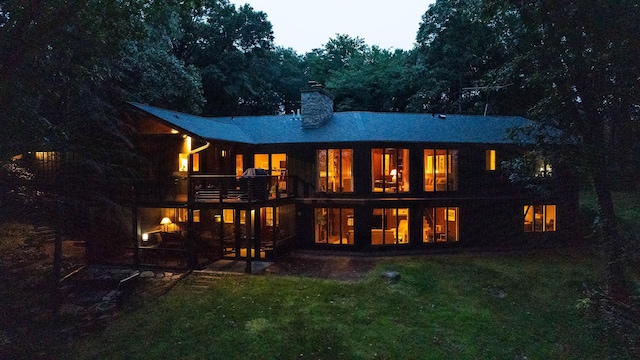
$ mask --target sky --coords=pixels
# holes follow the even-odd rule
[[[384,49],[398,49],[409,50],[413,48],[417,32],[423,15],[435,0],[276,0],[229,0],[238,7],[247,3],[256,11],[265,12],[273,27],[276,46],[294,49],[299,54],[304,54],[315,48],[321,47],[337,34],[363,38],[368,46],[376,45]]]

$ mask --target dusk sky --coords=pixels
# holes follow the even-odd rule
[[[367,45],[377,45],[385,49],[399,49],[408,50],[412,49],[422,16],[435,0],[402,0],[390,1],[368,0],[324,0],[320,1],[290,0],[229,0],[238,7],[247,3],[256,11],[264,11],[273,26],[275,45],[294,49],[299,54],[303,54],[315,48],[321,47],[337,34],[346,34],[364,39]]]

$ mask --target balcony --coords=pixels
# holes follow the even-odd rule
[[[153,180],[142,182],[136,188],[136,198],[139,203],[156,203],[160,204],[175,203],[187,203],[190,194],[194,203],[251,203],[290,197],[295,196],[293,191],[296,187],[292,182],[292,178],[285,175],[272,176],[265,171],[262,173],[238,177],[234,175],[192,175],[188,177],[175,177],[167,181]]]

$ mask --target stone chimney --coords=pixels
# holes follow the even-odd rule
[[[318,128],[328,121],[333,115],[333,98],[330,93],[316,83],[310,82],[313,86],[309,89],[305,89],[301,91],[301,105],[302,127],[305,128]]]

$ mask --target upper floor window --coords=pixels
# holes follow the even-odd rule
[[[556,205],[524,205],[524,232],[547,232],[556,231]]]
[[[275,153],[271,154],[254,154],[254,167],[263,169],[268,171],[271,176],[271,187],[275,189],[276,186],[281,190],[286,190],[287,180],[287,157],[285,153]]]
[[[192,149],[192,138],[188,136],[183,136],[183,141],[181,147],[181,151],[178,158],[178,172],[185,172],[189,171],[189,159],[190,153]],[[198,153],[194,153],[192,157],[193,161],[192,167],[192,171],[196,172],[200,171],[199,170],[200,161]]]
[[[236,177],[241,177],[245,169],[244,168],[244,158],[243,154],[236,154],[235,157],[235,171]]]
[[[496,150],[492,149],[485,151],[485,159],[486,157],[485,165],[485,169],[488,171],[495,171],[496,169]]]
[[[178,171],[183,172],[184,172],[188,171],[189,167],[189,154],[187,153],[180,153],[179,156],[179,167]],[[194,153],[196,154],[192,154],[193,162],[193,166],[192,171],[195,172],[199,172],[199,153]]]
[[[405,192],[409,191],[409,150],[398,148],[374,148],[372,151],[372,188],[374,192]]]
[[[458,190],[458,150],[436,149],[424,149],[424,190],[429,192],[436,191],[454,191]]]
[[[540,158],[535,160],[535,172],[536,176],[541,177],[551,177],[553,174],[552,167],[550,163],[544,159]]]
[[[287,159],[286,154],[282,153],[275,153],[271,154],[254,154],[254,167],[263,169],[268,171],[273,176],[277,176],[281,175],[284,170],[286,172],[287,163]]]
[[[552,166],[548,158],[538,151],[530,151],[525,153],[524,160],[527,167],[528,174],[526,175],[537,177],[550,177],[553,175],[553,171]]]
[[[354,192],[353,169],[353,149],[322,149],[317,151],[317,167],[318,171],[317,178],[317,185],[318,191],[325,192]]]

